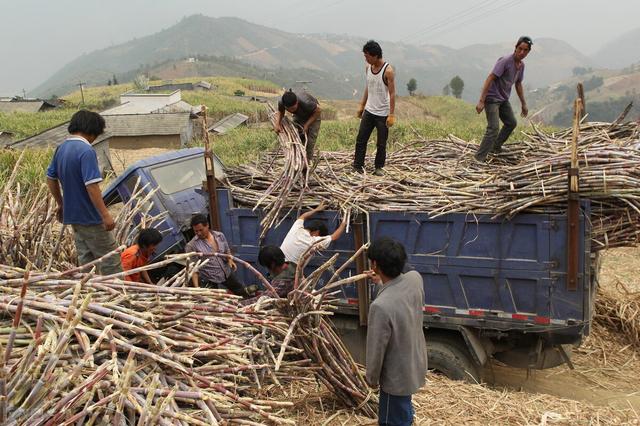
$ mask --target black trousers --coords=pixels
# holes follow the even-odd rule
[[[206,280],[200,280],[200,286],[202,287],[219,289],[220,288],[225,288],[232,292],[233,294],[245,297],[248,296],[247,292],[243,284],[238,281],[234,273],[231,273],[224,282],[220,283],[216,283]]]
[[[386,124],[387,116],[379,116],[372,114],[365,110],[362,116],[359,130],[356,141],[355,153],[353,167],[357,169],[362,169],[364,165],[368,141],[374,128],[377,130],[377,147],[375,159],[375,168],[380,168],[384,167],[386,159],[386,148],[388,136],[388,128]]]

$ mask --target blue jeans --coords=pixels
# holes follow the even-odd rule
[[[412,405],[412,396],[397,396],[389,394],[380,389],[378,419],[378,424],[382,426],[411,426],[413,421],[414,413]]]

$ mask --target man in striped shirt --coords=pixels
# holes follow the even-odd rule
[[[233,272],[238,269],[232,258],[223,258],[215,256],[206,256],[214,253],[231,254],[231,250],[226,238],[222,232],[214,231],[210,230],[209,224],[206,215],[199,214],[192,217],[191,222],[191,227],[195,234],[194,238],[188,242],[185,248],[185,252],[196,252],[204,254],[203,259],[210,259],[198,272],[193,275],[193,282],[195,287],[219,288],[222,286],[237,295],[247,297],[248,293],[244,286],[239,282]]]

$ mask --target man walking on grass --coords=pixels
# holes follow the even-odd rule
[[[427,371],[427,354],[423,326],[424,287],[422,278],[417,271],[402,273],[407,257],[403,245],[387,236],[373,242],[367,252],[371,265],[370,277],[378,286],[377,296],[370,307],[368,322],[366,354],[366,380],[373,387],[380,387],[378,425],[393,426],[409,426],[413,423],[414,411],[412,405],[412,395],[424,385]]]
[[[276,117],[274,130],[279,133],[283,130],[281,123],[286,111],[293,115],[293,123],[298,131],[302,143],[305,144],[307,160],[310,164],[313,157],[314,149],[321,125],[321,109],[317,99],[305,91],[294,91],[290,89],[281,97],[278,103],[278,111]]]
[[[533,44],[531,38],[524,36],[517,41],[514,54],[499,58],[484,84],[476,110],[479,114],[485,109],[488,124],[482,142],[475,156],[475,160],[485,162],[489,153],[499,153],[502,149],[502,145],[506,142],[516,126],[517,122],[509,100],[512,88],[514,84],[521,103],[521,117],[527,117],[528,110],[524,95],[522,83],[524,75],[525,65],[523,61],[529,53]],[[500,130],[500,121],[504,123]]]
[[[374,166],[375,168],[374,175],[382,176],[386,158],[386,148],[389,128],[395,124],[395,73],[393,68],[383,60],[382,49],[377,42],[370,40],[363,47],[363,52],[366,64],[366,85],[363,97],[357,115],[361,120],[356,142],[353,166],[354,172],[363,173],[368,140],[374,128],[377,132],[377,147]]]
[[[91,145],[104,131],[105,121],[99,114],[85,110],[80,110],[73,115],[67,128],[71,135],[57,148],[47,171],[47,185],[57,204],[57,217],[63,224],[72,226],[80,266],[86,264],[101,257],[117,248],[116,242],[111,232],[115,226],[114,221],[103,201],[99,184],[102,180],[96,153]],[[100,274],[107,275],[122,271],[119,256],[114,255],[102,261],[98,267]]]

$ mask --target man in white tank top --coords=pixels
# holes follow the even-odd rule
[[[356,143],[353,167],[356,172],[363,173],[368,140],[374,128],[377,130],[377,147],[374,166],[375,168],[374,175],[382,176],[386,158],[386,146],[388,135],[388,130],[395,122],[394,112],[395,108],[395,75],[394,70],[388,63],[383,60],[381,47],[377,42],[370,40],[363,47],[364,58],[367,64],[366,71],[366,88],[358,112],[358,117],[361,121]]]

